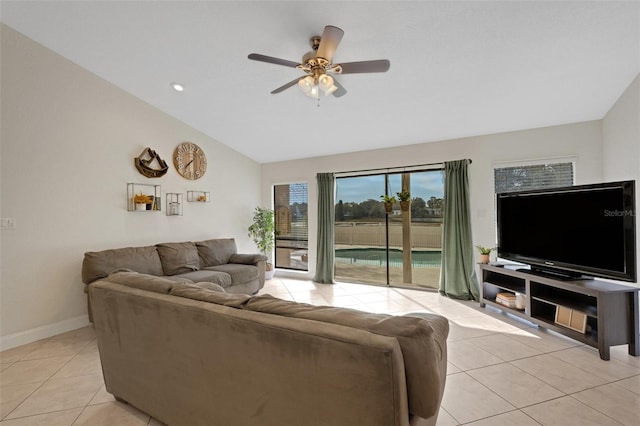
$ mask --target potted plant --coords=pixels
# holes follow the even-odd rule
[[[383,201],[386,213],[388,214],[392,212],[393,204],[397,202],[395,197],[394,196],[390,196],[385,194],[380,197]]]
[[[151,202],[150,196],[146,195],[145,195],[140,192],[140,194],[135,194],[133,198],[133,202],[136,206],[136,210],[146,210],[147,208],[147,204]]]
[[[248,236],[251,237],[258,248],[264,255],[269,256],[274,247],[275,241],[274,211],[269,209],[265,209],[258,206],[255,210],[253,216],[253,222],[248,229]],[[267,261],[266,266],[265,279],[271,279],[275,272],[273,264]]]
[[[399,192],[396,193],[400,202],[401,210],[404,211],[408,211],[410,206],[410,196],[411,196],[409,191],[404,191]]]
[[[490,248],[479,245],[475,247],[479,250],[480,256],[480,263],[484,264],[488,264],[490,261],[490,253],[496,248]]]

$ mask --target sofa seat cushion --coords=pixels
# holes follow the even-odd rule
[[[249,282],[255,280],[259,278],[259,271],[258,267],[252,265],[238,264],[224,264],[205,268],[205,270],[223,272],[228,274],[231,276],[231,280],[234,285]]]
[[[253,297],[246,304],[244,309],[296,318],[300,318],[342,325],[369,331],[373,333],[397,338],[402,351],[405,365],[409,412],[423,418],[429,418],[438,412],[442,395],[440,391],[446,378],[446,372],[439,368],[440,362],[446,355],[446,339],[448,332],[448,322],[446,318],[433,314],[428,317],[413,317],[368,313],[352,309],[312,305],[282,300],[267,295]],[[437,322],[439,330],[444,332],[444,341],[440,341],[442,335],[438,333],[438,341],[435,341],[431,321]]]
[[[160,258],[155,246],[147,246],[143,247],[131,247],[93,252],[89,252],[85,253],[82,269],[82,280],[86,285],[96,280],[107,277],[110,273],[123,268],[130,269],[145,274],[160,276],[164,275]]]
[[[200,265],[197,248],[193,242],[181,242],[179,243],[165,243],[157,244],[156,246],[162,265],[164,275],[175,275],[198,270]]]
[[[229,287],[232,283],[232,278],[230,274],[221,271],[209,270],[204,269],[202,270],[194,271],[181,274],[174,276],[181,278],[185,278],[195,283],[202,282],[211,282],[219,285],[225,288]]]
[[[131,271],[118,271],[110,274],[105,280],[130,287],[164,294],[169,294],[174,285],[179,284],[174,280],[170,280],[163,278]]]
[[[196,245],[200,261],[201,268],[220,265],[228,263],[231,256],[237,253],[237,247],[234,238],[228,238],[226,239],[213,239],[197,242],[194,244]]]
[[[238,308],[242,308],[247,301],[252,297],[248,295],[232,294],[226,294],[222,288],[222,291],[217,291],[207,288],[203,288],[198,285],[206,283],[197,283],[193,284],[176,284],[172,289],[170,293],[172,295],[231,307]]]

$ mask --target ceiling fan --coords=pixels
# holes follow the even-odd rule
[[[337,27],[329,25],[324,28],[322,36],[313,36],[310,41],[313,50],[304,55],[301,63],[254,53],[248,54],[248,59],[296,68],[305,72],[305,76],[299,77],[272,91],[271,94],[277,94],[297,84],[304,94],[318,100],[321,92],[326,96],[331,94],[336,97],[344,96],[347,92],[343,86],[329,74],[347,74],[387,72],[390,67],[390,61],[386,59],[343,63],[336,64],[332,63],[333,56],[344,34],[343,30]]]

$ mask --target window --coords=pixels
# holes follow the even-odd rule
[[[275,264],[277,268],[281,268],[308,271],[308,183],[293,183],[293,184],[274,185],[275,225],[276,229]]]
[[[417,288],[438,288],[441,263],[444,193],[444,174],[441,169],[419,170],[344,177],[336,178],[335,231],[335,275],[337,279],[343,281]],[[384,194],[398,198],[397,193],[404,189],[411,193],[410,206],[403,206],[397,202],[386,205],[380,197]]]
[[[557,162],[559,163],[535,164],[504,167],[494,167],[494,174],[495,193],[520,191],[536,189],[569,186],[574,185],[574,177],[573,162]]]

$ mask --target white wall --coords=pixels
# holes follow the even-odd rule
[[[640,224],[637,220],[638,212],[640,212],[640,73],[611,108],[602,121],[603,135],[603,165],[604,179],[608,181],[628,180],[632,179],[636,180],[636,234],[640,233]],[[640,245],[638,245],[637,267],[640,268]],[[637,237],[637,245],[640,242]]]
[[[602,120],[603,138],[603,165],[604,179],[613,181],[618,180],[640,179],[640,73],[620,97]]]
[[[473,234],[474,243],[489,246],[495,243],[493,171],[493,163],[570,156],[576,156],[576,184],[596,183],[602,180],[601,143],[601,121],[591,121],[581,123],[428,143],[355,153],[266,164],[262,169],[262,183],[263,205],[271,205],[271,188],[274,184],[294,182],[308,182],[309,186],[309,276],[313,276],[315,268],[316,235],[317,187],[315,175],[319,172],[337,172],[364,169],[381,168],[439,162],[469,158],[473,160],[470,169],[470,182]]]
[[[83,252],[134,245],[235,236],[240,251],[257,252],[246,232],[255,206],[260,202],[260,165],[138,99],[3,25],[1,29],[1,218],[16,218],[17,229],[1,231],[0,345],[5,348],[70,329],[86,323],[86,298],[80,276]],[[163,212],[139,213],[126,211],[126,182],[162,184],[163,204],[168,192],[185,192],[190,189],[210,191],[213,201],[209,204],[185,203],[183,217],[169,217]],[[177,174],[172,165],[172,150],[182,141],[191,141],[201,146],[207,154],[208,168],[206,175],[198,181],[188,181]],[[148,146],[155,150],[171,167],[163,178],[147,179],[136,171],[132,160]]]

